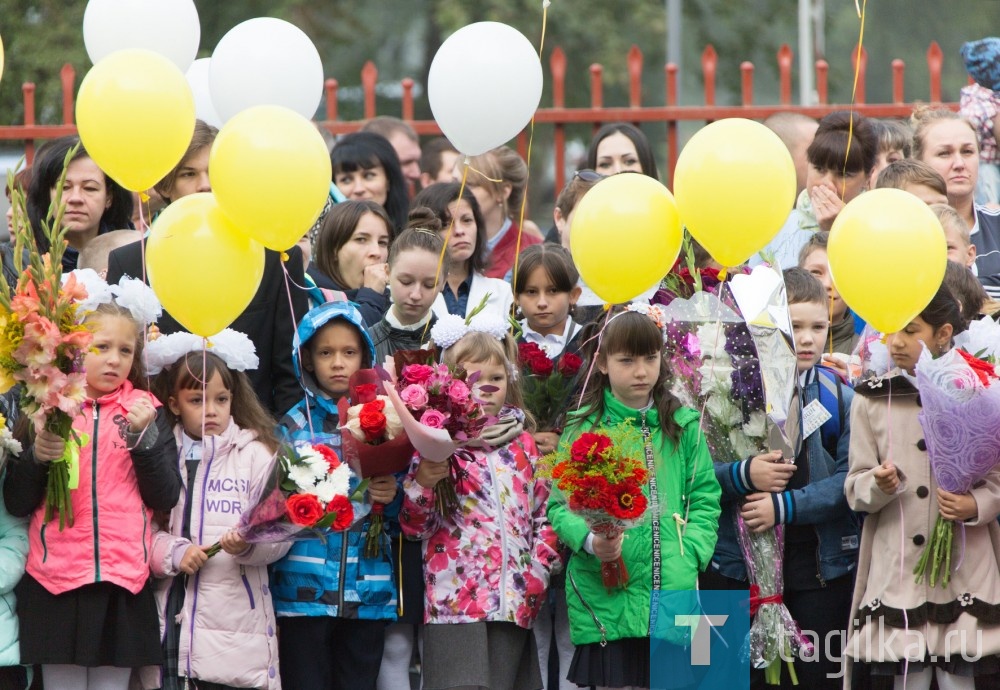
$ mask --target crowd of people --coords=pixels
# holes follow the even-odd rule
[[[802,405],[826,411],[795,458],[767,448],[743,458],[712,458],[695,409],[682,406],[670,388],[663,327],[641,306],[669,301],[659,286],[610,311],[580,277],[570,251],[574,209],[593,186],[617,173],[659,177],[652,148],[640,129],[622,122],[598,130],[581,168],[558,195],[550,231],[520,217],[529,182],[525,161],[506,145],[466,160],[442,137],[424,142],[402,121],[380,116],[333,144],[331,198],[320,218],[287,253],[268,250],[257,294],[230,328],[246,335],[257,363],[221,344],[204,352],[199,337],[152,362],[157,340],[184,331],[167,312],[152,330],[114,298],[92,308],[85,320],[95,339],[82,362],[88,400],[73,426],[81,435],[79,483],[72,493],[73,524],[63,530],[46,520],[44,500],[49,469],[65,452],[65,438],[48,430],[30,433],[15,389],[1,398],[4,417],[25,450],[5,459],[0,524],[0,687],[95,688],[409,688],[415,671],[423,688],[650,688],[650,665],[670,664],[672,687],[698,687],[684,647],[650,659],[651,602],[655,590],[750,590],[735,518],[756,533],[785,526],[784,603],[802,629],[838,642],[794,663],[802,687],[988,688],[1000,672],[1000,468],[963,495],[936,487],[918,419],[922,405],[914,373],[922,348],[942,355],[971,321],[993,318],[1000,308],[1000,202],[996,183],[1000,39],[985,39],[963,49],[974,84],[963,90],[961,112],[921,106],[908,122],[875,120],[840,111],[820,119],[779,112],[764,122],[786,145],[796,165],[799,192],[784,227],[751,263],[783,269]],[[452,464],[413,460],[407,472],[370,478],[355,526],[319,539],[273,544],[248,543],[236,528],[240,515],[259,499],[283,441],[305,440],[341,450],[339,401],[349,394],[350,376],[402,352],[435,346],[446,365],[479,373],[476,392],[492,422]],[[893,365],[875,384],[859,379],[865,323],[837,293],[826,258],[829,229],[847,202],[877,186],[898,188],[927,202],[940,220],[949,251],[946,278],[929,305],[900,332],[883,334]],[[111,286],[145,278],[145,230],[151,211],[210,188],[208,165],[215,129],[199,121],[186,155],[144,200],[137,200],[102,171],[73,136],[48,142],[14,182],[23,192],[38,254],[49,250],[42,223],[57,192],[65,206],[65,271],[94,271]],[[652,519],[617,536],[595,532],[569,507],[537,460],[587,434],[627,422],[642,430],[653,504],[682,521]],[[571,408],[542,427],[523,394],[518,345],[536,345],[555,369],[579,369]],[[947,585],[935,589],[910,577],[936,515],[964,523],[964,560]],[[435,486],[454,472],[462,510],[444,514],[435,501]],[[384,519],[388,548],[374,553],[363,547],[373,504]],[[907,648],[908,638],[857,645],[879,626],[922,633],[920,647]],[[630,572],[628,587],[608,589],[601,566],[621,560]],[[975,659],[948,652],[950,634],[978,634]],[[688,238],[698,270],[719,280],[721,266]],[[2,244],[4,279],[15,286],[14,246]],[[434,327],[454,317],[466,325],[440,343]],[[763,687],[763,672],[747,668],[753,687]]]

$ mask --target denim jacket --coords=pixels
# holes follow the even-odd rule
[[[805,487],[773,494],[776,522],[785,524],[814,525],[818,539],[818,575],[822,583],[852,572],[856,566],[859,546],[860,522],[856,514],[848,507],[844,494],[844,484],[848,470],[848,454],[850,443],[850,408],[855,392],[844,384],[840,389],[843,411],[835,459],[823,445],[819,428],[804,440],[810,481]],[[757,491],[750,480],[749,468],[751,459],[736,463],[714,462],[716,474],[722,489],[722,507],[716,549],[710,566],[727,578],[745,581],[747,577],[736,530],[736,514],[742,497]],[[815,366],[802,389],[803,408],[819,398],[821,388]]]

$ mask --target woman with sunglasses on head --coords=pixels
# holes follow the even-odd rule
[[[625,172],[638,172],[658,180],[658,173],[652,148],[647,138],[641,130],[630,124],[622,122],[603,125],[594,136],[589,147],[587,157],[587,168],[605,176]]]
[[[468,168],[466,186],[474,193],[485,223],[488,264],[484,275],[493,278],[500,278],[509,283],[512,281],[515,258],[519,250],[543,241],[543,236],[535,224],[525,219],[523,231],[519,225],[522,206],[527,185],[528,169],[523,159],[512,149],[506,146],[500,146],[485,153],[467,158]],[[459,159],[455,171],[457,181],[461,180],[463,161]]]

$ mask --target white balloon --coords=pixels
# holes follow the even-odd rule
[[[224,35],[213,52],[209,78],[212,100],[219,115],[226,121],[247,108],[258,105],[280,105],[291,109],[309,119],[314,117],[323,95],[323,68],[319,53],[310,38],[297,27],[285,21],[273,18],[256,18],[241,23]]]
[[[187,71],[185,76],[194,96],[195,104],[196,118],[216,128],[221,128],[223,123],[214,106],[210,93],[209,76],[211,58],[201,58],[193,62]]]
[[[543,80],[542,69],[537,52],[525,36],[510,26],[495,22],[479,22],[464,27],[450,36],[439,48],[430,67],[428,81],[428,97],[434,118],[445,135],[459,151],[467,155],[477,155],[505,143],[517,135],[531,119],[540,102]]]
[[[94,64],[113,52],[125,49],[144,49],[156,52],[168,58],[183,72],[188,69],[196,57],[200,41],[200,26],[198,13],[193,0],[89,0],[83,17],[83,36],[88,55]]]

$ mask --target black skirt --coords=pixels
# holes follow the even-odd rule
[[[632,686],[646,688],[651,687],[650,662],[650,638],[625,638],[608,642],[604,648],[596,642],[577,646],[567,676],[568,680],[582,686],[597,686],[615,688]],[[691,671],[689,649],[675,645],[659,645],[656,662],[660,667],[672,669],[669,676],[670,688],[694,688],[696,680]]]
[[[51,594],[29,574],[25,574],[16,588],[21,660],[25,664],[70,664],[88,667],[109,666],[128,668],[162,664],[163,659],[159,636],[159,623],[151,582],[135,595],[116,585],[106,582],[89,584],[59,595]]]

